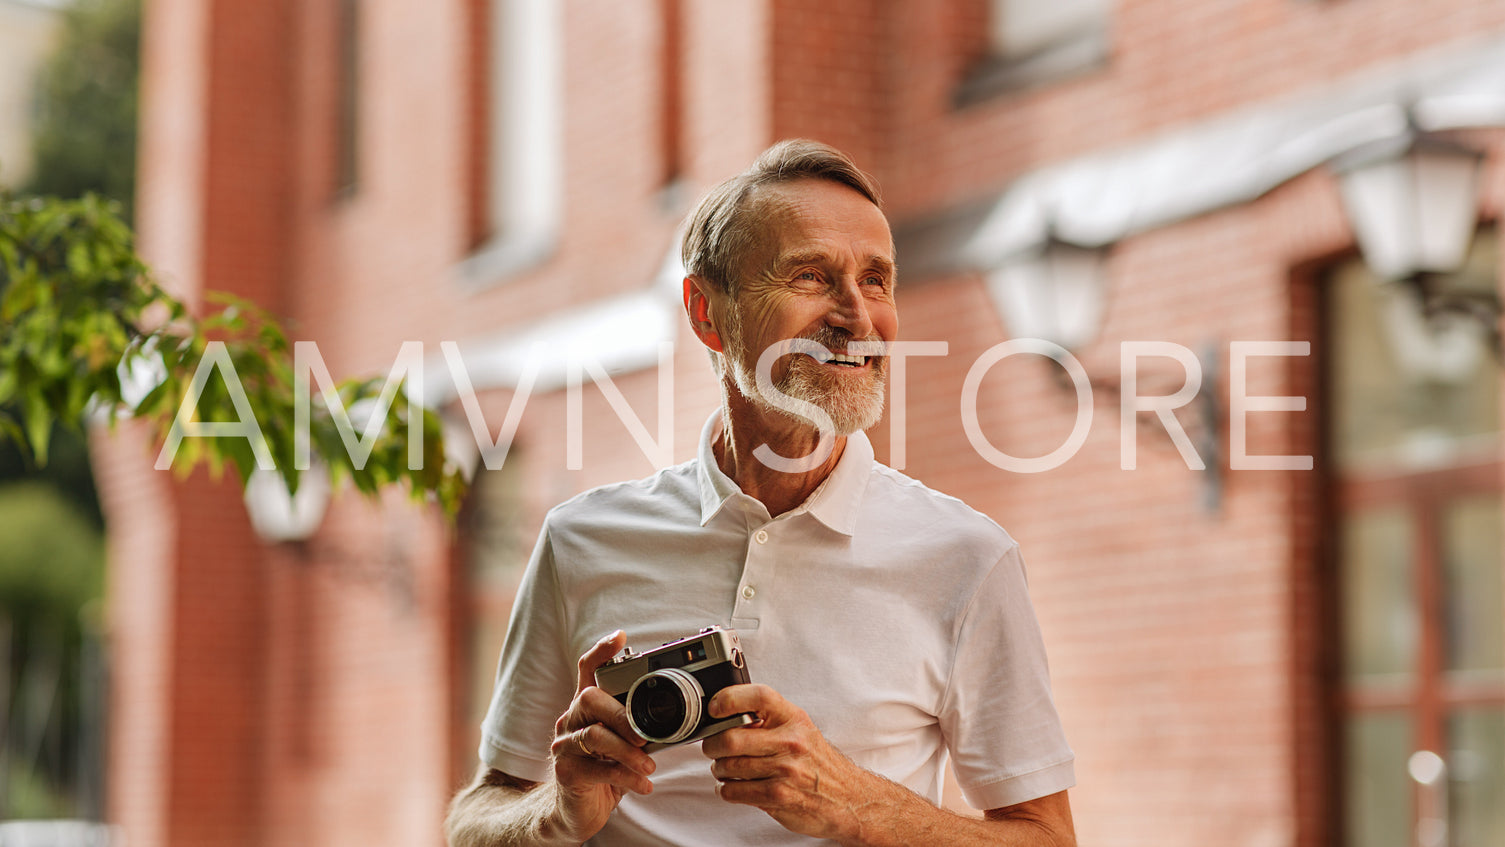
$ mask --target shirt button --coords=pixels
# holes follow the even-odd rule
[[[755,588],[750,585],[744,585],[741,590],[741,596],[745,599],[751,600],[755,596],[756,592]]]
[[[764,530],[758,530],[754,537],[757,543],[764,544],[768,541],[768,533]]]

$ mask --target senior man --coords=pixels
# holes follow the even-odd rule
[[[684,239],[684,305],[692,333],[709,349],[723,388],[723,405],[704,425],[697,458],[645,479],[589,491],[551,510],[523,581],[483,729],[478,777],[454,799],[445,828],[452,847],[513,844],[629,845],[922,844],[1069,845],[1075,843],[1066,791],[1073,783],[1073,759],[1052,703],[1044,652],[1016,543],[989,518],[875,461],[864,431],[881,417],[888,359],[879,354],[897,335],[895,252],[874,184],[844,154],[816,142],[790,141],[770,147],[748,171],[715,188],[697,208]],[[630,643],[642,651],[711,625],[737,631],[753,682],[723,688],[706,706],[712,717],[753,714],[754,723],[649,754],[618,701],[594,685],[594,671]],[[937,807],[948,755],[969,803],[987,811],[981,820]]]

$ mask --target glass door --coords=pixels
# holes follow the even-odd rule
[[[1346,847],[1492,847],[1505,844],[1505,562],[1505,505],[1501,499],[1499,357],[1486,334],[1451,315],[1421,311],[1411,284],[1379,282],[1356,260],[1335,269],[1325,281],[1329,464],[1334,518],[1332,585],[1338,619],[1333,631],[1339,668],[1331,690],[1340,753],[1335,781],[1342,808],[1338,829]],[[1494,235],[1479,237],[1469,267],[1457,275],[1420,281],[1424,285],[1495,291],[1498,268]]]
[[[1337,704],[1342,725],[1346,843],[1355,847],[1482,847],[1505,844],[1505,630],[1502,626],[1502,513],[1497,464],[1486,464],[1408,477],[1352,482],[1345,493],[1340,548],[1341,677]]]

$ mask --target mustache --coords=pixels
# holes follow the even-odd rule
[[[800,336],[799,339],[812,341],[833,352],[840,353],[846,351],[849,344],[856,342],[874,342],[881,343],[883,339],[875,332],[871,332],[863,338],[856,338],[853,333],[837,327],[823,326],[813,331]]]

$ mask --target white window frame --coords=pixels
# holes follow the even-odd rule
[[[544,260],[555,248],[563,221],[563,167],[562,12],[559,0],[489,0],[487,136],[487,180],[482,200],[490,236],[463,264],[462,277],[468,284],[485,286]]]
[[[1113,5],[1112,0],[991,0],[991,37],[996,50],[1001,56],[1022,58],[1058,48],[1065,43],[1099,37],[1106,31]]]
[[[989,33],[993,58],[976,84],[983,90],[1026,87],[1101,65],[1108,58],[1110,47],[1110,28],[1114,5],[1113,0],[989,0]]]

